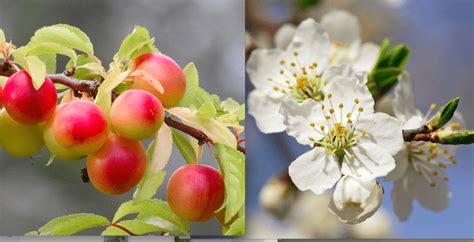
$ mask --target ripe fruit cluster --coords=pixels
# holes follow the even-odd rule
[[[83,99],[76,99],[58,104],[58,96],[53,82],[47,77],[41,87],[36,90],[33,85],[32,79],[28,72],[23,70],[12,75],[0,90],[0,146],[13,156],[26,157],[36,153],[45,145],[52,154],[64,160],[77,160],[87,156],[87,169],[91,183],[99,190],[107,194],[122,194],[132,189],[142,178],[146,168],[146,157],[144,149],[140,141],[148,138],[157,132],[164,122],[164,110],[162,103],[167,107],[171,107],[179,102],[185,92],[186,84],[181,68],[170,58],[162,54],[146,54],[135,59],[132,69],[147,72],[162,83],[164,93],[154,92],[151,87],[146,85],[146,80],[135,79],[136,84],[130,89],[121,94],[112,105],[109,118],[94,102]]]

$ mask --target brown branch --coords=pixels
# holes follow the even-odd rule
[[[109,226],[112,226],[117,228],[123,231],[132,236],[134,236],[138,235],[132,232],[126,228],[120,225],[114,223],[110,223],[112,224],[109,224]]]
[[[430,142],[435,143],[444,143],[440,138],[439,133],[434,130],[430,129],[427,125],[422,125],[424,126],[414,129],[412,129],[402,130],[403,137],[405,142],[420,141]]]

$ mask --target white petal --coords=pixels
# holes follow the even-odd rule
[[[407,168],[409,164],[407,149],[405,148],[404,148],[398,152],[394,157],[395,161],[395,168],[391,171],[385,176],[385,180],[397,180],[401,178],[405,175]]]
[[[341,222],[352,224],[360,223],[370,217],[377,211],[381,204],[383,196],[383,188],[374,180],[361,180],[353,178],[349,176],[345,176],[340,179],[336,186],[332,199],[329,205],[329,210],[338,217]]]
[[[353,68],[357,71],[359,71],[370,72],[373,68],[378,57],[379,56],[380,48],[378,45],[371,43],[364,43],[362,46],[358,57],[353,64]]]
[[[393,102],[393,106],[395,115],[403,121],[407,121],[410,118],[414,116],[418,116],[419,112],[416,108],[415,101],[415,96],[410,75],[406,72],[399,76],[398,82],[395,88],[395,97]]]
[[[325,30],[329,33],[330,41],[345,45],[349,45],[359,39],[360,31],[359,23],[356,17],[352,14],[348,12],[340,10],[336,10],[330,12],[323,16],[321,20],[321,24]]]
[[[317,140],[323,139],[323,134],[319,127],[324,124],[326,124],[322,114],[321,104],[318,103],[312,99],[307,99],[300,104],[293,98],[289,97],[282,100],[281,111],[283,115],[283,123],[285,126],[288,134],[296,139],[298,143],[306,145],[309,144],[313,144]],[[311,126],[311,123],[314,123],[314,127]],[[310,138],[314,139],[312,142]]]
[[[257,126],[260,131],[264,133],[272,133],[281,132],[285,130],[285,126],[283,124],[283,116],[279,113],[280,105],[280,99],[275,99],[257,90],[254,90],[249,93],[248,100],[248,113],[254,117],[256,121]]]
[[[326,149],[321,147],[317,147],[300,156],[289,165],[289,175],[298,189],[302,191],[310,190],[316,194],[321,194],[332,187],[339,179],[341,175],[339,166],[334,155],[326,155]]]
[[[389,151],[391,155],[394,155],[400,151],[404,145],[404,141],[402,131],[402,127],[403,123],[399,120],[384,113],[375,113],[375,114],[361,118],[359,120],[356,124],[356,130],[360,131],[365,129],[366,135],[361,137],[360,142],[363,143],[374,143],[381,147],[382,147]]]
[[[415,182],[414,187],[415,185],[415,197],[419,202],[422,206],[436,212],[441,211],[447,208],[449,204],[449,201],[451,197],[451,193],[449,189],[448,185],[446,181],[442,180],[440,176],[436,176],[435,183],[434,187],[430,186],[426,179],[421,175],[416,174]]]
[[[287,23],[285,24],[279,28],[275,34],[274,41],[275,46],[280,49],[285,50],[291,41],[295,34],[296,30],[296,26],[292,24]]]
[[[249,76],[250,80],[254,86],[263,90],[269,90],[273,88],[272,83],[267,79],[269,78],[277,76],[280,69],[279,63],[278,63],[280,54],[281,56],[281,51],[277,49],[255,49],[251,54],[247,62],[246,70]]]
[[[356,178],[365,179],[374,179],[377,177],[381,177],[386,175],[395,168],[395,162],[389,151],[375,144],[371,143],[361,143],[351,148],[351,151],[354,156],[355,157],[351,160],[348,159],[347,155],[344,156],[344,160],[342,166],[342,173],[346,175],[350,175]]]
[[[413,129],[421,127],[424,123],[423,117],[419,116],[412,116],[412,117],[407,119],[402,128],[405,129]]]
[[[297,28],[295,34],[287,49],[287,52],[293,54],[294,50],[298,52],[298,59],[303,66],[307,66],[313,63],[318,63],[317,72],[319,73],[326,67],[330,48],[330,44],[328,35],[321,26],[312,19],[305,19]]]
[[[405,175],[400,179],[394,182],[393,188],[391,194],[392,202],[394,210],[400,221],[406,221],[408,218],[412,210],[412,204],[414,197],[415,190],[414,188],[414,184],[410,177],[416,173],[410,171],[410,173]]]
[[[336,111],[336,117],[338,117],[341,110],[343,111],[343,119],[345,116],[348,112],[353,111],[353,120],[357,113],[358,107],[363,107],[363,111],[364,112],[360,113],[360,117],[374,114],[374,101],[370,92],[365,84],[361,83],[361,81],[355,78],[346,77],[338,76],[332,79],[328,79],[329,84],[327,86],[326,90],[332,93],[332,99],[326,98],[324,99],[324,103],[327,108],[332,106]],[[357,104],[355,110],[352,110],[354,104],[354,100],[357,98],[359,100],[359,104]],[[343,109],[339,109],[338,105],[342,103],[344,105]]]
[[[340,78],[346,77],[351,78],[355,78],[361,83],[365,83],[366,81],[366,77],[365,73],[357,72],[355,72],[351,65],[343,64],[339,64],[341,65],[336,65],[328,67],[324,72],[322,76],[322,80],[334,80]]]

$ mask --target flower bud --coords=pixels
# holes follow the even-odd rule
[[[383,196],[383,187],[375,180],[360,180],[346,175],[339,180],[337,184],[331,201],[329,207],[330,212],[337,216],[342,223],[355,224],[362,222],[371,216],[377,211],[381,204]]]
[[[455,111],[456,111],[459,100],[459,96],[450,101],[445,105],[441,108],[439,110],[429,122],[427,125],[430,131],[433,131],[443,127],[446,123],[450,121],[453,116]]]
[[[470,144],[474,143],[474,130],[464,130],[458,131],[444,130],[438,132],[440,142],[444,144]]]
[[[295,200],[297,194],[295,188],[292,184],[290,180],[280,177],[273,177],[269,179],[260,192],[260,198],[259,196],[261,206],[267,211],[279,219],[283,219],[286,215],[290,209],[289,209]]]

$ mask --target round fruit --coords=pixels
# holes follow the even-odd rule
[[[111,123],[117,134],[125,138],[133,140],[142,140],[148,138],[157,132],[162,125],[164,120],[164,110],[159,100],[149,92],[138,90],[128,90],[119,96],[114,102],[111,109]]]
[[[107,120],[104,114],[98,106],[92,102],[84,100],[73,100],[73,101],[59,105],[54,115],[46,121],[44,128],[44,140],[49,150],[60,158],[67,160],[75,160],[92,153],[98,150],[105,142],[109,133]]]
[[[184,95],[186,88],[186,81],[181,68],[173,59],[163,54],[152,53],[150,54],[145,54],[134,60],[132,67],[135,70],[142,70],[147,72],[157,80],[159,80],[164,90],[164,94],[160,93],[149,83],[145,80],[138,79],[134,81],[132,88],[137,89],[141,89],[152,93],[160,100],[164,107],[169,108],[176,106]]]
[[[167,194],[168,202],[171,208],[177,215],[183,219],[191,221],[206,221],[213,217],[216,210],[220,208],[224,200],[224,184],[222,175],[215,169],[209,166],[197,164],[189,164],[181,167],[174,172],[170,178],[167,189]]]
[[[145,172],[146,166],[146,156],[145,151],[141,143],[137,141],[131,141],[114,134],[110,134],[105,144],[96,152],[88,156],[87,161],[87,170],[91,183],[100,191],[106,194],[113,195],[117,195],[125,193],[129,191],[140,182]]]
[[[17,122],[4,110],[0,110],[0,146],[6,151],[13,156],[20,157],[27,157],[32,155],[40,150],[44,145],[41,127],[38,125],[24,125]]]
[[[22,70],[11,76],[7,81],[4,87],[3,93],[4,105],[10,116],[18,122],[24,124],[38,124],[44,121],[53,114],[57,104],[57,94],[54,85],[50,79],[46,76],[44,82],[40,89],[35,90],[33,86],[32,79],[26,70]]]

